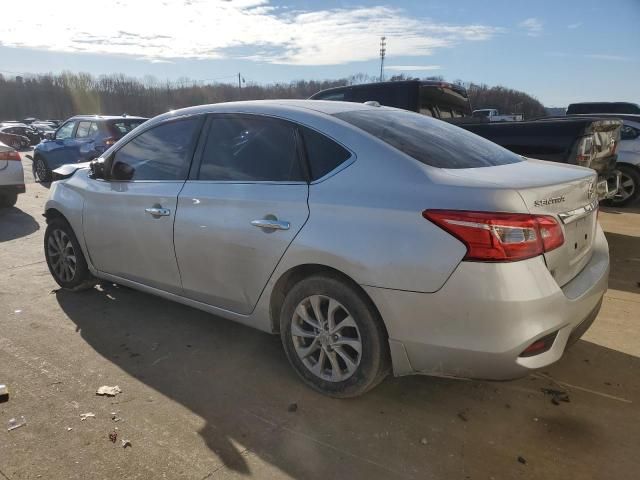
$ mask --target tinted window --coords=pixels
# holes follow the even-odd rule
[[[321,100],[336,101],[344,101],[345,99],[345,93],[343,92],[331,92],[324,94],[313,98],[316,99]]]
[[[191,159],[192,148],[200,121],[198,117],[166,123],[151,129],[134,138],[117,151],[114,156],[112,171],[116,171],[118,162],[133,168],[133,175],[130,180],[185,180]]]
[[[75,122],[69,122],[60,127],[55,136],[56,139],[64,139],[71,138],[75,124]]]
[[[303,127],[302,126],[301,131],[305,145],[305,149],[311,170],[311,176],[313,180],[320,178],[336,168],[351,156],[350,152],[329,138],[313,130]]]
[[[377,101],[381,105],[413,110],[416,110],[410,103],[409,99],[410,91],[410,87],[403,84],[397,85],[383,85],[377,86],[375,85],[363,87],[354,87],[352,91],[352,96],[351,101],[359,103],[363,103],[367,101]]]
[[[418,114],[410,112],[382,109],[373,109],[337,113],[335,116],[367,132],[426,165],[443,168],[471,168],[507,164],[522,161],[521,157],[485,139],[453,125]]]
[[[93,122],[86,121],[83,121],[79,122],[78,127],[76,133],[76,138],[84,138],[90,136],[90,131],[91,123]]]
[[[119,121],[111,122],[110,126],[113,133],[120,137],[124,135],[143,123],[144,123],[144,120],[123,120]]]
[[[203,180],[236,181],[300,181],[304,179],[300,166],[293,126],[286,122],[271,118],[242,116],[214,117],[211,122],[203,154],[198,179]]]

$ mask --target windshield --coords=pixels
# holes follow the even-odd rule
[[[415,113],[392,109],[374,109],[343,112],[333,115],[359,128],[423,163],[434,167],[455,169],[493,166],[514,163],[522,161],[521,157],[483,138],[448,123]]]

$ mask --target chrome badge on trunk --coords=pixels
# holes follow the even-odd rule
[[[544,199],[534,201],[534,206],[538,207],[543,206],[552,205],[562,203],[565,201],[565,196],[558,196],[556,197],[552,197]]]

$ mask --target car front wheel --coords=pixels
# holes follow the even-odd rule
[[[63,288],[76,291],[93,287],[96,282],[89,270],[84,256],[72,228],[64,218],[53,218],[48,225],[44,237],[44,247],[47,264],[51,274],[56,282]]]
[[[51,182],[52,173],[45,161],[42,157],[36,157],[33,162],[33,173],[35,178],[41,183],[47,183]]]
[[[280,319],[281,339],[288,358],[297,373],[307,385],[324,394],[339,398],[356,397],[375,387],[388,374],[390,363],[385,330],[378,314],[368,298],[353,286],[336,276],[323,275],[310,277],[297,283],[285,297]]]

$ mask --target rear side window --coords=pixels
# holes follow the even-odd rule
[[[250,182],[255,181],[303,181],[304,177],[299,160],[294,127],[287,122],[267,117],[241,115],[243,116],[221,116],[212,118],[202,157],[198,180]]]
[[[111,131],[119,137],[121,137],[128,133],[138,126],[145,122],[142,120],[124,120],[120,121],[110,122]]]
[[[424,164],[435,167],[452,169],[486,167],[514,163],[522,161],[521,157],[481,137],[448,123],[415,113],[395,110],[379,109],[372,109],[337,113],[335,116],[365,131]]]
[[[127,180],[153,180],[162,181],[185,180],[190,165],[192,149],[199,129],[200,118],[191,118],[169,122],[154,127],[135,137],[116,152],[113,161],[112,172],[116,170],[118,162],[128,166],[132,176]]]
[[[305,146],[305,150],[310,167],[312,180],[316,180],[324,176],[339,166],[351,157],[351,153],[340,145],[326,136],[306,127],[300,127],[301,132]]]
[[[78,125],[76,132],[76,138],[84,138],[93,136],[96,130],[96,126],[95,122],[81,121]]]

